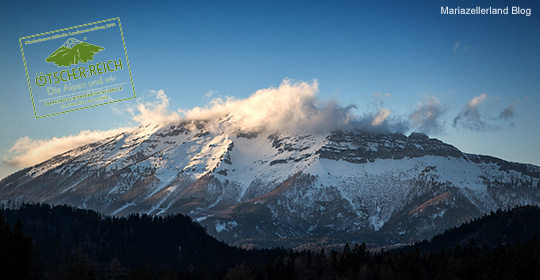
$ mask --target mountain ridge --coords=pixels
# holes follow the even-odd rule
[[[328,243],[367,242],[378,244],[398,243],[425,238],[464,221],[503,207],[522,204],[540,204],[540,168],[534,165],[509,162],[492,157],[462,153],[459,149],[423,134],[378,133],[358,130],[340,130],[328,133],[252,132],[233,130],[228,126],[229,118],[210,121],[185,120],[165,125],[147,125],[74,149],[0,180],[0,201],[17,200],[31,202],[63,203],[99,211],[105,214],[125,216],[134,213],[161,215],[176,213],[187,214],[208,228],[211,235],[239,246],[282,246],[289,247],[302,246],[303,240],[321,240]]]

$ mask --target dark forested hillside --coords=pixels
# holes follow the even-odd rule
[[[283,250],[245,250],[232,247],[209,236],[202,227],[185,215],[177,215],[165,217],[132,215],[126,218],[105,217],[93,211],[77,209],[66,206],[32,205],[26,204],[15,210],[4,209],[3,214],[9,224],[15,224],[17,220],[21,221],[22,231],[34,238],[46,279],[73,279],[73,269],[80,269],[79,273],[86,273],[89,279],[96,277],[129,275],[130,270],[137,275],[146,274],[154,276],[164,274],[193,276],[208,274],[218,277],[228,268],[242,262],[250,264],[268,262],[272,257],[286,254]]]
[[[522,206],[511,209],[505,211],[501,210],[496,211],[482,217],[463,224],[461,226],[446,230],[445,232],[436,236],[429,242],[425,241],[417,244],[412,248],[418,248],[422,251],[438,251],[442,247],[453,248],[459,245],[464,246],[472,242],[480,246],[486,245],[490,250],[499,245],[504,245],[506,246],[521,242],[531,241],[534,237],[540,236],[540,208],[536,206]]]
[[[437,236],[430,242],[422,242],[416,245],[386,252],[373,253],[366,249],[365,244],[352,246],[347,245],[342,252],[332,251],[328,253],[322,251],[314,253],[309,251],[293,253],[262,266],[248,267],[240,265],[229,270],[225,279],[398,279],[540,279],[540,212],[540,208],[532,206],[525,206],[506,211],[495,212]]]
[[[1,211],[0,213],[0,278],[8,280],[15,279],[23,280],[30,279],[37,279],[41,278],[40,271],[38,265],[39,262],[36,257],[36,250],[31,237],[22,232],[22,224],[18,220],[13,227],[6,223]]]
[[[540,208],[532,206],[519,207],[509,210],[495,212],[434,237],[430,242],[426,241],[391,251],[372,252],[364,245],[346,245],[342,251],[288,252],[281,250],[247,250],[231,247],[208,236],[203,228],[186,216],[178,215],[168,217],[132,216],[125,218],[104,217],[93,211],[76,209],[66,206],[24,205],[16,210],[2,210],[7,223],[0,216],[0,273],[1,279],[343,279],[540,279]]]

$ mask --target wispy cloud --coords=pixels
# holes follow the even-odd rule
[[[29,136],[25,136],[18,139],[9,150],[9,154],[4,158],[2,163],[12,167],[25,167],[32,166],[57,155],[86,144],[92,143],[123,132],[132,129],[131,126],[103,131],[97,130],[93,131],[87,130],[82,131],[75,135],[71,135],[46,139],[33,139]],[[143,102],[143,98],[132,108],[125,109],[131,116],[134,121],[140,124],[156,124],[174,121],[181,119],[179,113],[169,109],[169,98],[161,89],[159,91],[150,91],[148,97],[150,100]]]
[[[480,106],[485,103],[488,98],[487,92],[483,94],[476,96],[470,100],[467,104],[453,120],[453,127],[458,128],[463,128],[469,130],[481,131],[501,129],[505,127],[504,121],[511,120],[514,116],[515,107],[519,102],[518,98],[512,102],[506,107],[498,113],[498,117],[491,109],[491,113],[485,110],[481,112]],[[498,98],[494,98],[495,102],[499,102]]]
[[[341,106],[333,99],[325,101],[316,98],[319,90],[317,81],[305,82],[293,82],[288,79],[284,79],[279,86],[259,90],[245,99],[237,99],[232,97],[212,99],[206,107],[197,107],[181,112],[188,119],[213,119],[228,118],[229,125],[234,129],[245,131],[260,131],[264,130],[275,131],[324,131],[344,128],[349,126],[354,117],[350,110],[355,106]]]
[[[55,137],[48,139],[32,139],[27,136],[22,137],[17,140],[9,151],[9,157],[3,160],[5,164],[15,167],[26,167],[34,165],[44,161],[54,156],[83,145],[95,142],[108,137],[113,136],[127,130],[127,128],[120,128],[104,131],[95,131],[85,130],[76,135],[72,135],[61,137]]]
[[[517,99],[516,99],[499,114],[499,119],[506,120],[512,119],[514,116],[514,109],[517,104],[518,104],[519,100]]]
[[[341,106],[335,99],[323,100],[318,97],[319,87],[317,80],[309,81],[294,82],[288,79],[284,79],[279,86],[258,90],[246,99],[238,99],[231,97],[214,99],[205,108],[198,107],[180,112],[188,119],[204,119],[209,120],[227,118],[229,126],[235,130],[248,131],[291,131],[301,133],[310,133],[327,132],[339,129],[356,129],[371,130],[381,132],[403,132],[407,126],[404,122],[390,118],[392,110],[380,107],[374,112],[363,112],[361,116],[356,115],[352,112],[356,105]],[[386,93],[373,95],[386,97],[391,95]]]
[[[468,44],[464,44],[462,40],[460,40],[455,43],[455,44],[452,45],[452,49],[455,54],[457,51],[461,51],[465,52],[471,50],[472,48],[472,46]]]
[[[453,126],[471,130],[475,130],[480,131],[485,130],[500,129],[504,127],[504,124],[500,121],[508,121],[514,117],[514,111],[516,106],[519,102],[519,100],[515,100],[502,110],[497,117],[492,113],[490,117],[488,112],[481,112],[480,107],[488,98],[487,93],[483,93],[470,100],[454,119]],[[488,114],[488,116],[484,115]]]
[[[494,128],[494,127],[486,122],[481,115],[478,108],[488,97],[487,93],[483,93],[471,99],[467,104],[453,120],[453,127],[460,127],[471,130],[484,130]]]
[[[440,119],[445,114],[447,110],[442,106],[440,102],[436,96],[427,96],[425,101],[418,103],[415,111],[410,114],[409,118],[412,128],[419,132],[430,134],[437,134],[443,132],[444,128],[444,121]]]
[[[463,42],[460,40],[456,42],[452,47],[453,51],[456,52],[461,44]]]
[[[219,91],[214,90],[210,90],[205,94],[203,99],[208,100],[213,97],[214,94],[219,93]]]
[[[162,89],[158,91],[150,91],[150,98],[153,100],[147,101],[140,101],[144,99],[140,99],[135,107],[136,108],[129,108],[125,109],[131,114],[133,120],[142,125],[147,124],[153,124],[166,123],[176,121],[182,119],[179,113],[175,111],[171,111],[170,106],[170,102],[168,97]]]
[[[391,96],[391,94],[389,93],[376,93],[372,95],[375,98],[386,98]]]
[[[371,123],[372,125],[372,126],[376,127],[382,125],[386,120],[390,114],[391,112],[391,110],[383,108],[380,108],[378,112],[373,119]]]

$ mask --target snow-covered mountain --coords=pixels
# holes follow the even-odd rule
[[[239,245],[298,247],[308,244],[335,244],[346,242],[400,243],[427,237],[490,211],[515,205],[530,204],[540,205],[540,167],[527,164],[514,163],[491,157],[463,153],[453,146],[417,133],[408,135],[351,130],[320,134],[308,134],[231,131],[225,118],[217,121],[182,121],[165,125],[146,125],[91,144],[80,147],[18,172],[0,181],[0,199],[4,203],[19,201],[72,205],[114,215],[127,215],[131,213],[146,213],[156,215],[183,213],[189,215],[207,227],[209,233],[220,239]]]

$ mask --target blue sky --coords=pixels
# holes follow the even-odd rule
[[[169,99],[171,110],[205,106],[211,98],[231,96],[239,99],[246,98],[259,89],[278,86],[284,78],[300,81],[318,80],[321,100],[336,99],[342,106],[357,105],[353,112],[359,116],[383,108],[391,110],[391,118],[396,122],[409,120],[419,105],[438,104],[436,125],[410,128],[406,133],[427,127],[430,135],[453,145],[465,152],[491,155],[508,160],[540,165],[540,23],[540,5],[534,0],[501,1],[428,0],[422,1],[176,1],[165,2],[135,1],[95,1],[82,7],[79,2],[30,1],[10,1],[1,8],[0,43],[0,98],[0,130],[2,134],[0,141],[0,178],[21,168],[8,163],[17,155],[13,149],[16,141],[26,137],[33,144],[78,134],[82,131],[103,131],[136,125],[127,110],[155,98],[154,90],[163,90]],[[34,116],[18,39],[21,37],[120,16],[138,99],[39,119]],[[495,7],[518,6],[532,9],[532,15],[441,15],[441,5],[452,7]]]

